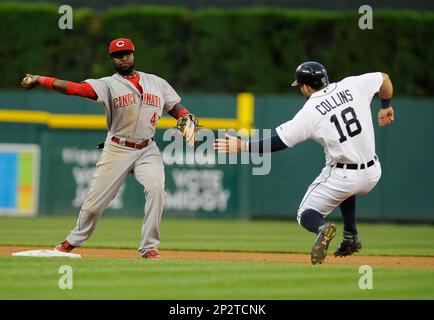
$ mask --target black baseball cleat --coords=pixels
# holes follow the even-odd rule
[[[313,245],[311,255],[311,261],[313,265],[318,264],[322,264],[326,257],[328,247],[331,241],[334,237],[336,233],[336,225],[332,223],[327,223],[319,228],[319,232],[317,237]]]
[[[342,257],[349,256],[356,252],[360,252],[359,251],[362,247],[361,242],[357,234],[352,233],[347,231],[344,231],[343,239],[340,245],[336,250],[334,253],[335,258],[336,257]]]

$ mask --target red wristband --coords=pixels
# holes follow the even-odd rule
[[[53,88],[53,84],[56,79],[56,78],[41,76],[40,76],[38,80],[39,84],[47,88],[52,90]]]
[[[186,109],[183,109],[179,111],[177,117],[177,119],[181,118],[183,115],[188,113],[190,112]]]

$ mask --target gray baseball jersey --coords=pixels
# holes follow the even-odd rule
[[[167,112],[171,110],[175,104],[180,102],[181,99],[172,87],[163,79],[155,75],[139,72],[140,76],[139,84],[143,89],[143,94],[129,81],[117,73],[111,76],[98,79],[89,79],[85,81],[91,85],[98,97],[97,102],[101,103],[105,109],[107,126],[109,134],[122,138],[134,141],[138,141],[148,139],[154,136],[157,122],[162,115],[163,109]]]
[[[158,119],[161,117],[163,110],[170,111],[181,99],[172,87],[163,79],[155,75],[139,72],[140,78],[139,84],[143,90],[143,94],[129,81],[118,74],[100,79],[90,79],[86,80],[93,88],[98,97],[97,102],[101,103],[105,108],[108,133],[102,155],[97,164],[89,192],[82,206],[76,226],[66,239],[72,246],[79,246],[91,236],[103,212],[123,184],[127,175],[133,171],[135,178],[143,185],[146,202],[144,210],[144,219],[139,250],[143,254],[148,250],[157,248],[159,241],[159,228],[165,196],[164,185],[165,179],[163,161],[159,150],[154,140],[142,149],[136,149],[111,141],[113,136],[126,140],[139,143],[154,136]]]

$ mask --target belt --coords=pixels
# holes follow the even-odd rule
[[[151,141],[153,141],[153,138],[145,140],[143,143],[139,144],[129,141],[126,140],[122,143],[120,138],[114,136],[110,139],[114,142],[118,144],[124,145],[124,146],[136,149],[142,149],[148,146]]]
[[[338,168],[344,168],[352,170],[363,169],[371,167],[376,162],[374,161],[379,159],[378,158],[377,156],[374,156],[374,159],[371,160],[365,164],[366,163],[358,164],[349,164],[337,163],[336,166]]]

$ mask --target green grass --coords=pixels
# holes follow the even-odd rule
[[[219,220],[167,219],[163,218],[161,228],[161,249],[188,250],[246,251],[269,252],[309,252],[314,235],[306,231],[295,222],[283,221],[237,221]],[[364,255],[403,255],[434,256],[434,225],[398,225],[376,224],[359,224],[358,228],[362,239]],[[16,218],[0,218],[0,245],[34,245],[53,246],[65,238],[75,224],[76,217],[39,217],[30,219]],[[125,218],[103,217],[98,226],[95,233],[86,243],[85,247],[128,248],[137,248],[140,240],[141,218]],[[342,226],[338,224],[338,234],[331,244],[332,248],[338,245],[342,234]]]
[[[0,256],[0,299],[230,299],[434,299],[434,268],[397,268],[375,267],[373,272],[374,286],[373,290],[361,290],[358,286],[359,279],[358,266],[342,265],[324,265],[318,266],[263,262],[237,262],[198,260],[173,260],[149,261],[140,258],[125,260],[81,259],[46,259]],[[314,236],[300,228],[295,222],[279,221],[239,221],[176,219],[163,219],[161,230],[161,249],[278,252],[309,252]],[[363,242],[363,254],[376,255],[411,255],[434,256],[434,226],[367,224],[360,224],[359,229]],[[52,246],[64,238],[75,223],[75,217],[39,217],[30,219],[18,218],[0,218],[0,245],[35,245]],[[115,218],[107,216],[102,219],[93,237],[86,243],[86,247],[137,248],[140,236],[141,218]],[[73,268],[74,290],[58,289],[59,267],[65,264]],[[337,247],[343,226],[338,226],[339,230],[337,238],[330,246]]]
[[[268,300],[291,299],[434,299],[434,282],[426,280],[434,278],[434,270],[418,269],[375,268],[373,272],[373,290],[361,290],[358,285],[360,275],[356,266],[309,266],[259,262],[236,262],[177,260],[169,260],[153,261],[137,259],[127,260],[104,260],[40,259],[9,257],[1,257],[0,262],[0,299],[173,299],[177,300],[188,299],[264,299]],[[62,290],[58,288],[58,281],[61,276],[58,272],[59,266],[66,264],[73,268],[73,290]]]

